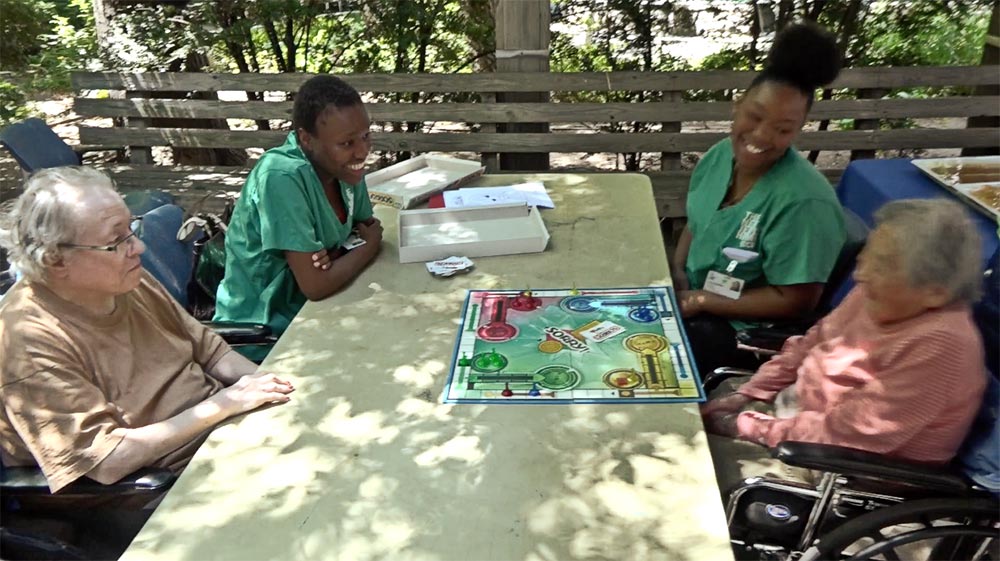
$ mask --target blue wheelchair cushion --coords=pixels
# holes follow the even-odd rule
[[[147,247],[141,258],[142,264],[147,271],[154,276],[183,307],[188,306],[188,284],[192,276],[194,264],[194,242],[180,242],[175,238],[183,220],[185,212],[178,206],[170,204],[160,206],[143,215],[142,231],[140,238]]]
[[[0,131],[0,144],[5,145],[23,170],[29,173],[45,168],[80,165],[80,158],[43,120],[36,118],[31,118],[9,126]]]

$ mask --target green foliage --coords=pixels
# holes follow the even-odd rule
[[[961,1],[957,2],[924,1],[920,2],[893,3],[867,17],[862,32],[854,41],[868,44],[864,49],[857,47],[856,65],[914,66],[925,65],[974,65],[979,63],[989,20],[992,2]]]
[[[54,4],[49,31],[39,37],[42,43],[42,49],[30,59],[30,66],[33,71],[29,89],[33,91],[48,92],[70,92],[70,70],[87,68],[94,69],[100,68],[94,27],[91,0],[63,0]]]
[[[25,94],[16,85],[4,80],[0,80],[0,127],[22,120],[31,115],[25,104],[26,100]]]
[[[27,103],[29,99],[69,91],[69,70],[86,67],[87,61],[97,60],[91,0],[0,0],[0,69],[11,72],[14,80],[0,80],[0,125],[20,120],[32,115]]]
[[[553,17],[553,23],[573,23],[577,29],[582,28],[583,41],[578,30],[575,36],[561,30],[559,25],[553,30],[551,42],[551,70],[556,72],[668,71],[689,69],[686,62],[668,53],[658,39],[668,32],[673,4],[659,0],[561,0],[556,3],[556,13]],[[606,92],[561,92],[555,98],[560,101],[606,103],[660,101],[664,92],[655,91],[635,92],[610,91]],[[641,133],[659,130],[660,124],[641,122],[616,122],[600,125],[603,131]],[[638,170],[642,159],[642,153],[622,154],[627,170]]]
[[[749,51],[744,49],[725,49],[709,55],[702,60],[699,70],[751,70],[753,66]],[[691,101],[718,101],[731,100],[733,96],[733,91],[701,90],[692,90],[686,94],[685,99]]]
[[[42,48],[40,37],[49,30],[49,21],[53,14],[53,7],[51,3],[37,0],[0,0],[0,61],[0,69],[9,71],[26,69],[31,58],[38,55]]]

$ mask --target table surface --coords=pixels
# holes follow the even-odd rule
[[[132,560],[249,559],[538,560],[597,559],[732,560],[724,514],[696,404],[450,405],[440,402],[467,288],[619,287],[669,284],[670,280],[649,180],[640,174],[542,174],[480,177],[478,185],[504,185],[526,180],[543,180],[557,207],[542,214],[552,239],[544,253],[476,259],[472,273],[445,279],[431,277],[422,263],[398,264],[396,210],[378,206],[376,213],[386,226],[382,254],[346,289],[330,299],[306,304],[262,366],[292,379],[297,389],[290,404],[255,412],[220,426],[207,440],[122,559]]]

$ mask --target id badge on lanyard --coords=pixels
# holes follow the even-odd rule
[[[349,186],[349,188],[345,190],[340,183],[345,205],[346,217],[346,225],[349,227],[353,227],[353,222],[352,218],[354,209],[354,190],[353,186]]]
[[[725,273],[717,271],[709,271],[703,288],[707,291],[731,299],[739,299],[745,284],[744,280],[731,275],[740,263],[746,263],[755,260],[759,257],[759,253],[743,249],[727,247],[722,249],[722,253],[730,260],[726,268]]]

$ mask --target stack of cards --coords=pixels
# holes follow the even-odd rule
[[[471,260],[466,257],[453,256],[448,258],[440,260],[428,262],[425,264],[428,270],[432,275],[440,277],[447,277],[461,273],[466,273],[472,269],[474,264]]]

